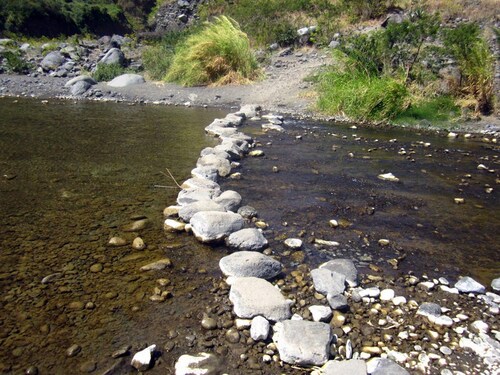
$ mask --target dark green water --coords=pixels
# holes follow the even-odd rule
[[[175,186],[162,172],[168,167],[179,181],[188,178],[201,149],[213,144],[214,140],[204,135],[203,128],[216,117],[222,117],[226,114],[217,110],[174,108],[119,104],[51,102],[45,105],[37,101],[2,99],[0,105],[0,365],[2,372],[20,374],[31,365],[36,365],[42,374],[61,374],[80,373],[80,365],[96,363],[99,374],[114,363],[109,354],[126,344],[138,347],[153,339],[158,346],[167,341],[167,332],[182,325],[190,327],[189,311],[198,307],[191,299],[193,290],[207,288],[207,278],[217,265],[218,255],[187,236],[164,234],[162,228],[162,209],[175,202],[177,190],[153,186]],[[110,237],[119,235],[130,241],[139,234],[148,246],[144,251],[133,250],[130,246],[114,248],[106,246]],[[159,272],[140,272],[139,267],[166,256],[172,259],[174,268]],[[133,233],[123,232],[121,228],[142,215],[150,220],[146,229]],[[155,287],[171,291],[175,297],[163,303],[149,301]],[[68,358],[65,350],[73,344],[79,344],[83,349],[76,357]],[[51,283],[42,284],[41,279],[53,273],[60,273]],[[157,284],[158,278],[170,278],[171,284],[164,288]],[[98,262],[104,267],[101,272],[92,273],[89,268]],[[79,308],[82,303],[92,308]]]

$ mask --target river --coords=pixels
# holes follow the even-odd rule
[[[133,351],[155,342],[163,353],[150,374],[171,373],[174,361],[184,352],[216,347],[219,354],[227,354],[218,338],[202,331],[199,323],[206,306],[212,306],[224,322],[232,316],[220,302],[218,259],[228,250],[201,245],[185,234],[163,233],[161,212],[166,205],[173,204],[178,191],[166,172],[167,167],[179,182],[187,178],[202,148],[215,144],[215,140],[204,135],[203,127],[226,112],[217,110],[103,103],[16,100],[0,99],[0,287],[2,291],[0,325],[0,370],[20,374],[33,365],[43,374],[104,371],[115,366],[115,373],[135,373],[128,365],[130,357],[117,361],[110,356],[122,347],[133,346]],[[498,251],[500,221],[498,191],[498,146],[475,139],[465,140],[401,130],[362,129],[328,123],[286,120],[287,133],[263,133],[258,122],[248,122],[243,131],[254,136],[266,156],[242,160],[242,179],[222,181],[223,190],[234,189],[242,195],[245,203],[254,206],[270,228],[264,231],[274,254],[283,262],[287,274],[302,262],[313,266],[333,257],[352,257],[360,269],[379,269],[395,274],[411,272],[428,277],[470,275],[486,284],[500,274]],[[123,236],[129,243],[138,235],[146,241],[146,250],[106,246],[111,236]],[[161,272],[140,272],[140,266],[168,255],[174,266]],[[282,245],[286,237],[302,237],[305,241],[304,250],[292,253]],[[132,222],[147,218],[147,227],[133,232],[124,231]],[[164,291],[172,296],[163,303],[149,301],[151,296]],[[381,181],[378,174],[392,172],[400,182]],[[335,247],[314,245],[316,238],[340,243]],[[329,223],[333,218],[340,224],[335,229]],[[388,245],[380,246],[379,239],[388,239]],[[464,204],[456,204],[454,198],[464,198]],[[73,346],[74,354],[69,356],[66,350]],[[488,170],[477,168],[482,163]],[[40,282],[51,275],[49,282]]]

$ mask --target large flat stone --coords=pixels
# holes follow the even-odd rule
[[[484,286],[472,278],[467,276],[459,279],[455,285],[455,287],[460,291],[458,292],[467,293],[485,293],[486,290]]]
[[[316,291],[325,295],[335,295],[342,294],[345,290],[345,284],[346,280],[345,276],[339,273],[330,270],[326,268],[318,268],[312,270],[311,274]]]
[[[290,307],[291,301],[286,300],[279,290],[270,283],[263,279],[252,277],[235,278],[232,282],[229,297],[234,306],[234,311],[237,316],[241,318],[252,318],[256,316],[261,315],[267,319],[273,321],[279,321],[289,319],[291,315]]]
[[[219,262],[219,266],[221,270],[226,276],[245,277],[255,277],[265,279],[270,279],[278,275],[282,269],[281,263],[270,257],[254,251],[239,251],[222,258]]]
[[[343,361],[328,361],[321,369],[321,374],[324,375],[367,375],[367,368],[366,363],[362,360],[345,360]]]
[[[193,233],[198,240],[205,243],[214,242],[222,240],[231,234],[243,228],[244,222],[243,218],[238,214],[230,212],[202,211],[193,215],[190,221]]]
[[[332,337],[331,329],[329,325],[325,323],[307,321],[303,320],[288,320],[277,323],[274,327],[275,332],[273,336],[273,340],[277,346],[281,360],[290,364],[294,364],[304,366],[317,366],[322,365],[328,361],[330,350],[330,344]]]

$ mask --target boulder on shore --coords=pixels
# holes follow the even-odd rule
[[[116,77],[108,83],[108,86],[113,87],[125,87],[127,86],[141,84],[145,82],[144,78],[140,75],[136,74],[124,74]]]

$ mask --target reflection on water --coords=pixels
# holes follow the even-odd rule
[[[80,103],[73,104],[53,102],[45,105],[40,102],[2,99],[0,103],[0,273],[1,306],[0,325],[0,370],[10,373],[20,373],[35,364],[43,374],[67,374],[95,366],[101,372],[115,362],[109,354],[125,345],[139,346],[149,340],[167,340],[168,329],[175,329],[193,307],[190,293],[197,288],[203,289],[216,264],[217,254],[186,236],[167,235],[162,232],[162,209],[175,201],[177,190],[165,187],[175,184],[162,173],[168,167],[180,182],[189,176],[201,149],[215,142],[204,135],[203,126],[225,114],[217,110],[185,109],[118,104]],[[128,246],[113,248],[106,246],[110,237],[121,235],[130,242],[139,234],[147,245],[146,250],[138,251]],[[140,266],[166,256],[171,257],[175,270],[145,273],[139,271]],[[170,301],[160,304],[148,301],[156,286],[174,293],[175,304]],[[147,228],[134,233],[124,232],[122,227],[143,216],[149,220]],[[81,346],[81,352],[70,359],[65,352],[73,343]],[[162,288],[156,281],[167,277],[171,282]],[[53,274],[45,285],[40,280]]]

